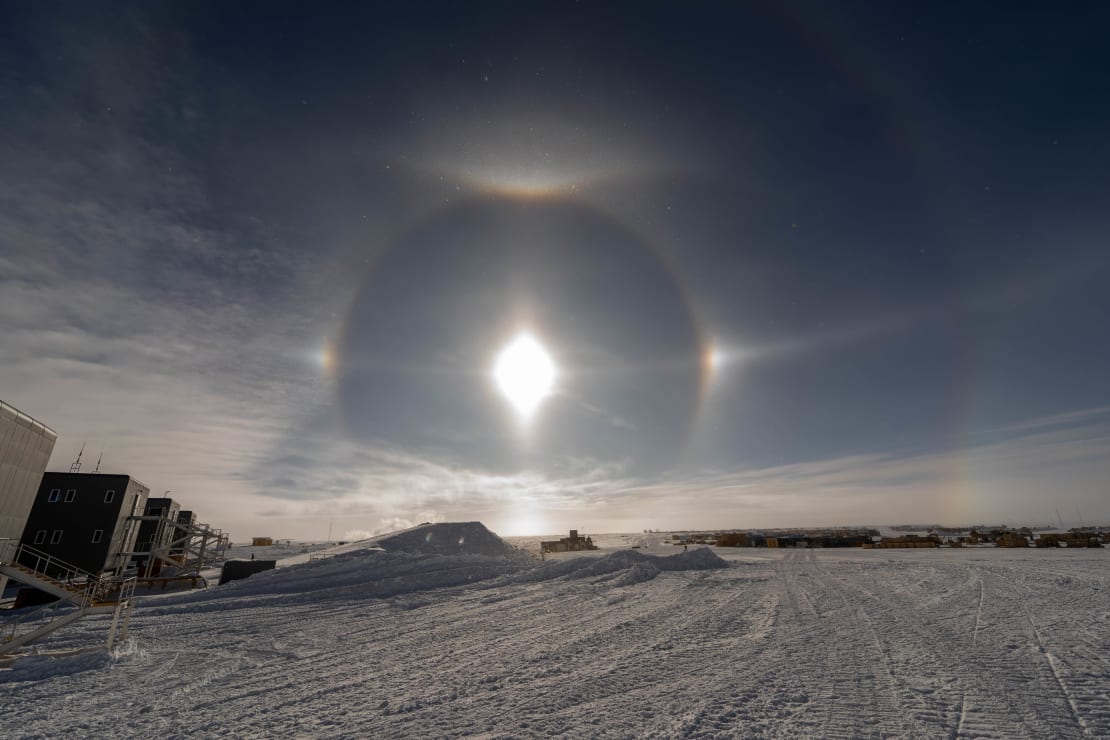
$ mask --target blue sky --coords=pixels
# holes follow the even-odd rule
[[[1089,522],[1110,520],[1110,352],[1107,348],[1110,100],[1095,92],[1110,56],[1097,31],[1108,20],[1101,6],[1011,6],[1005,14],[944,3],[911,12],[877,3],[789,3],[702,8],[491,4],[372,8],[357,5],[4,3],[0,45],[0,317],[0,396],[60,432],[51,469],[65,469],[80,447],[178,499],[239,539],[254,534],[308,538],[385,529],[426,520],[480,519],[501,533],[925,522]],[[496,353],[523,330],[541,340],[559,369],[554,390],[523,429],[491,378]]]

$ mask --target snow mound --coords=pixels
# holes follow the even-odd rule
[[[397,552],[451,555],[462,554],[496,556],[508,556],[514,554],[516,550],[487,528],[479,521],[426,524],[420,525],[411,529],[374,538],[374,542],[389,552]]]
[[[511,576],[511,580],[518,582],[540,582],[562,578],[569,579],[613,577],[615,585],[629,585],[650,580],[663,571],[689,571],[728,568],[729,564],[707,547],[668,556],[657,556],[645,554],[634,550],[622,550],[600,558],[578,558],[546,563],[528,571]]]
[[[347,603],[386,598],[431,590],[474,585],[516,572],[528,566],[528,562],[517,558],[469,554],[445,555],[421,553],[387,552],[365,549],[254,574],[248,578],[198,592],[161,598],[143,605],[144,612],[189,603],[202,610],[218,610],[257,607],[267,604],[282,605],[340,602]]]
[[[661,572],[653,563],[635,563],[621,575],[614,579],[613,584],[620,587],[632,585],[652,580]]]
[[[697,549],[686,551],[671,556],[655,558],[661,570],[685,571],[694,570],[709,570],[725,568],[729,567],[729,563],[720,557],[712,550],[708,548],[695,548]]]
[[[726,568],[730,565],[708,549],[699,549],[668,556],[652,556],[633,550],[618,551],[603,557],[583,557],[540,564],[504,542],[478,522],[426,525],[359,544],[359,549],[333,554],[316,553],[311,560],[268,571],[199,592],[159,597],[143,604],[144,613],[174,611],[184,604],[200,611],[208,611],[330,603],[351,604],[443,590],[499,587],[516,583],[537,583],[561,579],[596,579],[619,587],[649,581],[663,571],[692,571]],[[405,601],[411,608],[422,604],[418,599]]]

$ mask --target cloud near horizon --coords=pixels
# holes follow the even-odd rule
[[[275,518],[341,516],[346,520],[417,522],[434,518],[452,520],[494,517],[488,524],[512,530],[520,518],[545,525],[544,534],[571,528],[597,531],[611,521],[622,522],[626,530],[823,526],[909,522],[950,524],[995,523],[1055,523],[1057,506],[1067,521],[1102,514],[1104,481],[1110,478],[1110,409],[1098,408],[1033,419],[1014,425],[1010,435],[1000,438],[998,430],[984,430],[982,441],[962,448],[866,454],[768,467],[663,475],[656,479],[637,479],[617,465],[588,460],[565,460],[563,475],[533,471],[508,475],[491,473],[382,448],[376,450],[333,440],[304,461],[294,461],[278,469],[299,481],[297,489],[270,495],[282,504],[267,512]],[[343,479],[338,487],[332,472]]]

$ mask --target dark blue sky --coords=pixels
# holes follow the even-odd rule
[[[530,4],[36,3],[0,3],[0,396],[59,430],[53,468],[64,468],[85,439],[117,469],[175,493],[237,536],[267,528],[276,536],[319,537],[333,518],[353,533],[432,519],[481,519],[502,532],[928,521],[1038,521],[1110,518],[1110,352],[1107,345],[1110,204],[1110,98],[1100,92],[1110,61],[1104,38],[1110,14],[1100,3],[896,6],[888,3]],[[541,340],[559,368],[554,391],[524,431],[491,380],[494,357],[521,330]]]

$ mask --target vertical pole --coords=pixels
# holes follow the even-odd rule
[[[132,606],[131,598],[128,599],[120,636],[120,640],[126,640]]]
[[[198,558],[197,571],[198,575],[204,566],[204,557],[209,534],[206,529],[202,538]]]
[[[107,640],[106,649],[111,649],[114,641],[117,625],[118,624],[122,608],[123,603],[122,601],[117,603],[114,613]]]

